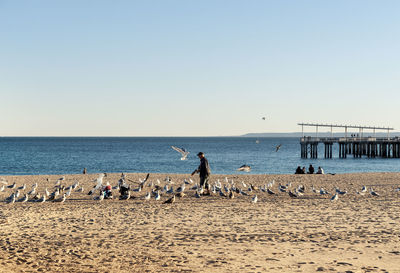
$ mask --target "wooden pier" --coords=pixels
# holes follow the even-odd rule
[[[324,158],[333,158],[333,145],[337,143],[339,147],[338,151],[339,153],[338,158],[347,158],[347,156],[352,156],[355,158],[360,158],[363,156],[370,158],[374,158],[378,157],[383,158],[400,158],[400,137],[390,137],[388,132],[395,129],[392,128],[380,127],[341,125],[319,124],[313,124],[299,123],[302,127],[303,136],[300,140],[301,148],[301,158],[318,158],[318,144],[324,144]],[[372,129],[375,136],[376,130],[387,130],[387,137],[363,137],[363,129]],[[331,127],[331,137],[318,137],[318,127]],[[316,136],[314,137],[309,136],[305,137],[304,134],[304,126],[316,126]],[[345,132],[344,137],[333,137],[332,127],[333,129],[335,127],[345,128]],[[347,135],[348,128],[355,128],[359,129],[359,133],[353,134],[349,137]]]

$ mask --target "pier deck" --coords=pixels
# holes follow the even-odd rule
[[[318,144],[324,144],[324,158],[332,158],[333,154],[333,144],[339,144],[339,158],[347,158],[348,155],[360,158],[363,156],[370,158],[380,157],[385,158],[400,158],[400,137],[386,138],[362,137],[303,137],[300,139],[301,149],[301,158],[318,158]]]
[[[318,144],[324,144],[324,158],[333,158],[333,145],[337,143],[339,146],[339,158],[345,158],[349,155],[355,158],[360,158],[364,156],[371,158],[379,157],[384,158],[400,158],[400,137],[389,137],[389,133],[394,128],[384,127],[362,126],[342,125],[322,124],[298,123],[302,126],[303,137],[300,138],[301,150],[301,158],[318,158]],[[318,127],[330,127],[332,137],[318,137]],[[304,126],[312,126],[316,128],[316,136],[314,137],[309,136],[305,137],[304,134]],[[332,128],[345,128],[344,137],[333,137],[333,133]],[[375,137],[375,130],[387,130],[387,137]],[[366,129],[373,130],[374,137],[369,136],[364,138],[362,131]],[[348,137],[348,128],[359,129],[359,134],[351,134],[351,137]]]

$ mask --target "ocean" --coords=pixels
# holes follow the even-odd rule
[[[236,169],[244,164],[250,165],[252,169],[250,174],[293,174],[297,166],[304,166],[308,169],[309,164],[313,164],[316,170],[319,165],[328,173],[383,172],[399,172],[400,159],[387,159],[377,158],[373,159],[348,157],[347,159],[339,159],[336,145],[333,151],[334,159],[323,159],[323,144],[319,146],[319,159],[301,159],[299,138],[263,138],[241,137],[0,137],[0,175],[72,174],[81,172],[86,167],[89,173],[109,172],[172,173],[189,174],[200,164],[196,154],[201,151],[205,153],[214,174],[237,174]],[[185,161],[180,161],[180,154],[172,149],[172,145],[185,148],[190,153]],[[278,143],[282,145],[278,152],[274,151]]]

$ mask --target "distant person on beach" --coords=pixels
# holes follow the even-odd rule
[[[207,190],[209,195],[210,193],[209,184],[208,182],[210,174],[210,169],[208,161],[205,157],[204,153],[202,152],[200,152],[196,155],[198,156],[200,160],[200,164],[197,169],[193,171],[191,175],[193,176],[195,173],[199,173],[200,181],[200,187],[204,188],[204,186]]]
[[[314,170],[315,171],[313,166],[312,165],[312,164],[309,165],[308,174],[314,174]]]
[[[317,174],[324,174],[324,170],[319,166],[317,172]]]
[[[104,195],[105,198],[107,199],[111,199],[113,198],[112,193],[112,188],[110,184],[108,183],[110,182],[107,182],[103,189]]]
[[[295,174],[302,174],[302,170],[300,166],[298,166],[295,172]]]
[[[87,169],[85,167],[83,170],[83,174],[87,174]]]
[[[301,173],[304,174],[306,174],[306,170],[305,166],[303,166],[302,171]]]

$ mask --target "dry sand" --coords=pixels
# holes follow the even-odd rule
[[[143,197],[149,188],[133,195],[140,198],[125,201],[115,200],[95,201],[87,194],[98,174],[80,175],[66,175],[65,185],[72,185],[76,179],[86,188],[83,194],[75,192],[63,203],[36,203],[32,202],[8,204],[2,201],[13,191],[8,189],[0,193],[0,272],[255,272],[400,272],[400,194],[393,189],[400,187],[400,173],[372,173],[367,174],[319,175],[239,175],[227,176],[239,185],[241,181],[261,186],[275,179],[274,191],[278,194],[272,196],[257,190],[258,202],[253,204],[250,199],[255,193],[230,199],[217,196],[204,196],[199,199],[195,198],[193,190],[186,190],[187,195],[173,204],[162,204],[169,196],[163,195],[160,201],[144,201]],[[41,175],[37,176],[3,176],[9,183],[16,182],[19,187],[26,182],[28,191],[36,181],[39,185],[39,192],[43,192],[44,188],[52,189],[58,176]],[[291,198],[285,193],[278,193],[277,185],[292,182],[293,188],[301,184],[306,185],[306,194],[299,198]],[[312,184],[317,188],[323,187],[331,192],[335,185],[350,192],[335,202],[329,201],[332,194],[325,196],[311,192],[310,188]],[[381,195],[377,197],[355,195],[356,190],[361,190],[362,185],[372,186]],[[177,188],[188,175],[169,175]],[[115,186],[121,174],[110,174],[105,180]],[[151,174],[149,180],[154,181],[158,178],[164,183],[165,174]],[[144,178],[145,174],[126,174],[133,181]],[[224,181],[225,175],[213,175],[210,181]]]

